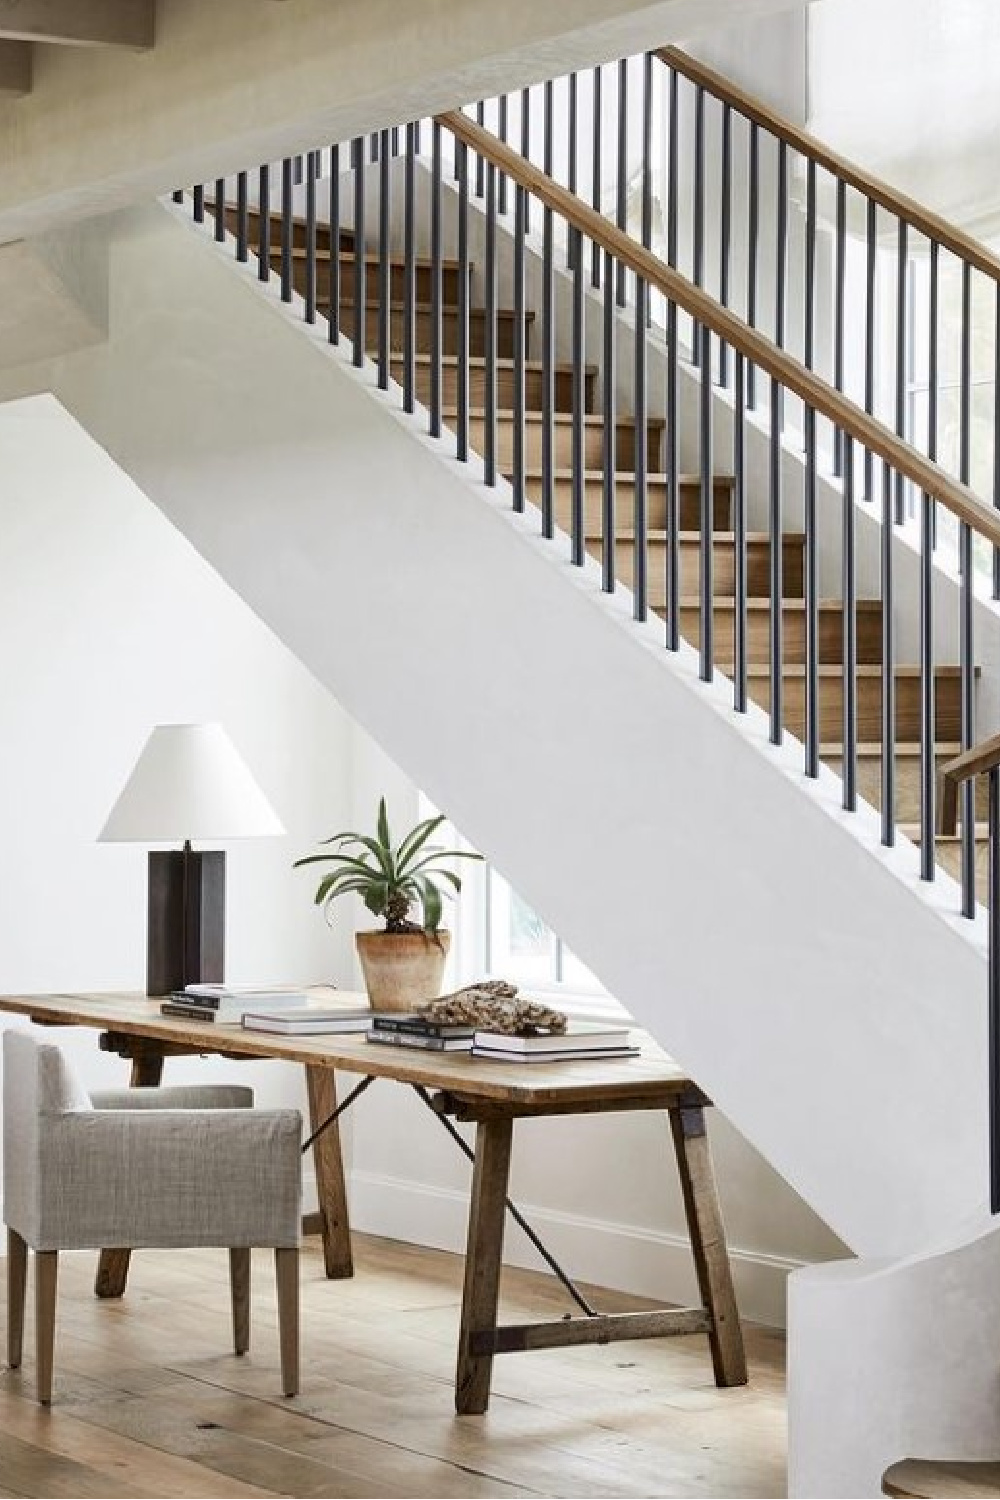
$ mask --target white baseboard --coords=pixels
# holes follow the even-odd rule
[[[517,1203],[525,1217],[570,1275],[577,1279],[687,1306],[699,1301],[689,1242],[684,1235],[569,1214],[536,1205]],[[351,1226],[360,1231],[455,1252],[464,1252],[468,1210],[467,1196],[454,1190],[360,1170],[350,1174]],[[746,1319],[782,1328],[785,1323],[785,1281],[803,1262],[729,1245],[739,1308]],[[509,1220],[503,1259],[512,1265],[536,1268],[544,1265],[526,1237]]]

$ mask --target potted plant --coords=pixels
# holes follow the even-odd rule
[[[320,863],[334,866],[320,880],[314,898],[329,920],[336,899],[352,893],[360,895],[368,910],[385,921],[382,930],[356,932],[355,939],[369,998],[374,1010],[407,1011],[420,1001],[438,997],[451,935],[440,927],[444,896],[461,891],[461,880],[444,862],[459,858],[480,860],[480,855],[458,850],[429,850],[428,841],[445,819],[443,814],[418,822],[396,846],[392,844],[384,796],[379,804],[374,838],[351,831],[342,832],[320,842],[331,849],[296,860],[294,868]],[[421,922],[409,919],[413,906],[420,906]]]

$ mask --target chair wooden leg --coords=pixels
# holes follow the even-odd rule
[[[38,1401],[46,1406],[51,1403],[54,1346],[58,1253],[53,1251],[35,1253],[35,1266],[36,1373]]]
[[[249,1248],[239,1247],[229,1249],[230,1275],[234,1348],[236,1355],[243,1355],[248,1351],[250,1343],[250,1299],[251,1277],[251,1253]]]
[[[299,1390],[299,1253],[297,1248],[276,1248],[275,1256],[282,1392],[286,1397],[296,1396]]]
[[[8,1320],[8,1364],[12,1370],[20,1367],[22,1359],[27,1263],[27,1244],[17,1232],[8,1227],[7,1234],[7,1298]]]

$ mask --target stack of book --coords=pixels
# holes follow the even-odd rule
[[[161,1004],[161,1014],[219,1024],[241,1025],[245,1013],[265,1009],[270,1010],[307,1006],[308,996],[303,990],[270,989],[258,987],[235,987],[222,984],[194,984],[174,993]]]
[[[639,1056],[639,1048],[631,1044],[629,1028],[609,1027],[596,1023],[572,1022],[565,1033],[539,1033],[525,1036],[511,1035],[481,1030],[475,1031],[471,1056],[512,1063],[564,1062],[577,1059],[588,1060]]]
[[[439,1024],[428,1020],[418,1013],[374,1013],[371,1018],[371,1026],[367,1034],[367,1040],[372,1043],[440,1051],[469,1051],[473,1045],[474,1027],[468,1026]]]
[[[304,1007],[295,1006],[275,1011],[269,1007],[243,1013],[242,1026],[248,1030],[281,1035],[310,1035],[367,1033],[372,1021],[372,1012],[369,1006],[351,1009],[343,1007],[336,1008]]]

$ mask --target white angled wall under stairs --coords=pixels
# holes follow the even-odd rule
[[[733,716],[725,684],[701,685],[691,653],[668,656],[656,628],[633,625],[626,597],[603,597],[595,569],[578,570],[494,495],[376,391],[372,370],[355,372],[318,330],[295,325],[276,299],[164,207],[149,207],[109,221],[110,342],[23,375],[22,388],[47,384],[202,553],[409,774],[456,819],[630,1009],[685,1064],[736,1125],[855,1251],[883,1255],[926,1245],[983,1210],[985,1177],[985,964],[981,932],[951,915],[945,897],[921,887],[906,853],[881,850],[875,817],[843,815],[832,775],[807,785],[792,747],[771,749],[761,715]]]

